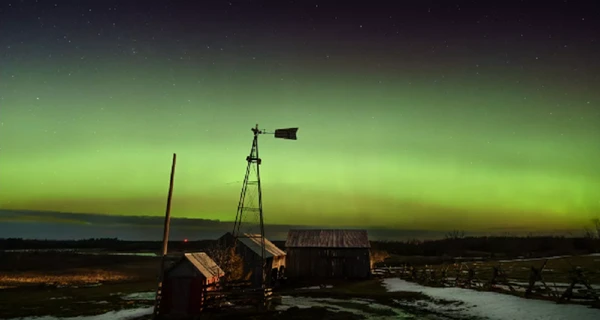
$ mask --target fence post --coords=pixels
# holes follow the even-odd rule
[[[525,293],[525,297],[527,297],[535,291],[535,285],[538,281],[541,282],[543,286],[546,291],[550,292],[550,294],[553,298],[555,296],[555,292],[547,286],[542,276],[542,272],[547,264],[548,260],[547,258],[539,269],[532,266],[531,267],[530,275],[529,280],[529,284],[527,288]]]
[[[573,296],[573,291],[576,285],[580,284],[584,285],[587,289],[587,295],[596,301],[599,300],[598,296],[587,280],[583,272],[582,268],[578,267],[572,267],[574,268],[570,271],[571,275],[571,282],[567,289],[563,293],[560,297],[558,301],[559,303],[565,300],[570,301]]]

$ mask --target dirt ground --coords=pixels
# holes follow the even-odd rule
[[[570,273],[575,266],[583,269],[587,279],[592,284],[600,284],[600,256],[591,256],[578,256],[548,259],[542,272],[545,281],[552,283],[570,283]],[[474,262],[466,263],[476,269],[480,278],[485,279],[491,278],[492,274],[493,266],[500,266],[510,278],[522,281],[528,281],[532,267],[539,269],[543,266],[546,259],[536,259],[534,260],[519,260],[497,261]]]
[[[64,317],[96,314],[118,309],[134,307],[144,303],[123,300],[121,296],[131,293],[155,290],[159,263],[159,259],[155,257],[110,255],[98,255],[58,252],[28,252],[24,253],[4,252],[0,258],[0,318],[8,318],[50,315]]]
[[[582,255],[580,256],[571,256],[550,258],[546,264],[543,273],[544,280],[549,282],[566,283],[570,282],[570,272],[575,267],[579,267],[583,269],[589,283],[600,285],[600,255]],[[476,271],[479,279],[491,279],[494,266],[500,266],[509,278],[520,281],[528,281],[531,270],[531,267],[537,268],[541,268],[547,258],[541,258],[537,259],[488,260],[482,261],[465,261],[462,270],[466,270],[466,266],[473,267]],[[454,276],[460,269],[460,263],[454,263],[446,259],[426,259],[422,257],[407,257],[392,255],[390,258],[379,264],[393,266],[412,265],[418,268],[427,265],[429,269],[433,269],[440,273],[445,268],[449,277]]]
[[[156,257],[125,255],[88,254],[72,252],[4,252],[0,253],[0,319],[50,315],[60,317],[100,314],[109,311],[153,305],[150,299],[127,300],[122,298],[128,294],[155,291],[160,260]]]
[[[0,258],[0,299],[0,319],[51,315],[57,317],[68,317],[101,314],[109,311],[141,307],[152,306],[151,293],[156,289],[156,277],[160,261],[158,257],[115,255],[83,254],[71,252],[4,252]],[[312,297],[316,299],[334,298],[343,299],[359,298],[372,300],[384,305],[393,303],[394,299],[415,299],[424,297],[417,293],[387,293],[378,280],[356,282],[338,281],[327,282],[328,289],[304,290],[300,288],[324,284],[305,282],[289,283],[283,288],[275,291],[279,295]],[[321,307],[303,309],[293,308],[286,310],[272,311],[264,313],[230,314],[212,314],[208,319],[362,319],[364,316],[342,311],[337,312]],[[128,294],[141,292],[149,293],[146,298],[131,300],[123,298]],[[150,319],[146,316],[139,319]]]
[[[71,252],[1,252],[0,257],[0,319],[50,315],[58,317],[68,317],[85,315],[102,314],[114,310],[152,306],[151,299],[128,300],[123,298],[126,294],[154,291],[160,260],[156,257],[127,255],[113,255],[83,254]],[[377,280],[356,282],[343,281],[287,283],[285,287],[275,291],[278,295],[303,296],[318,299],[368,299],[379,304],[398,307],[394,300],[425,300],[429,298],[419,293],[409,292],[387,292]],[[360,319],[365,318],[355,314],[338,313],[319,307],[313,307],[308,309],[291,308],[285,311],[240,315],[215,314],[211,319]],[[548,275],[556,272],[556,281],[560,281],[572,266],[581,266],[588,270],[600,270],[600,256],[584,256],[554,259],[550,259],[546,266]],[[541,266],[543,259],[533,261],[512,261],[500,263],[511,278],[526,279],[531,266]],[[482,270],[498,265],[499,261],[469,262]],[[330,286],[324,289],[314,290],[304,288],[326,284]],[[593,274],[592,283],[600,283],[597,274]],[[426,318],[426,315],[419,315],[419,319]],[[433,268],[442,268],[439,264]]]

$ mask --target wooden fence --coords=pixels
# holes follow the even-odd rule
[[[202,298],[194,302],[202,313],[214,311],[218,311],[221,313],[230,311],[235,313],[240,309],[251,309],[259,311],[268,309],[273,297],[271,288],[254,288],[250,282],[242,281],[218,283],[220,282],[204,285]],[[199,315],[171,315],[167,312],[158,312],[153,319],[156,320],[171,320],[194,319]]]
[[[272,288],[254,288],[250,282],[228,282],[220,285],[217,290],[207,292],[207,306],[220,309],[226,306],[255,306],[260,309],[269,305],[272,297]]]
[[[488,266],[479,266],[475,264],[459,263],[448,265],[414,267],[406,265],[399,267],[381,267],[373,269],[373,275],[381,277],[396,277],[428,286],[443,287],[456,287],[516,294],[527,298],[532,297],[543,298],[555,301],[559,303],[568,301],[581,302],[600,301],[600,287],[593,287],[588,279],[589,275],[595,272],[585,272],[581,267],[572,266],[570,270],[560,278],[567,280],[567,282],[546,281],[544,273],[548,260],[545,260],[541,267],[531,266],[525,278],[517,279],[508,275],[501,264]]]

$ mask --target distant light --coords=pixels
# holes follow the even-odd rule
[[[187,237],[185,240],[184,238],[184,243],[187,243],[188,241]]]

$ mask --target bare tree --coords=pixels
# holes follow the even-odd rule
[[[584,235],[586,238],[593,239],[600,239],[600,218],[595,218],[591,220],[591,227],[586,227],[584,230]]]
[[[370,256],[371,268],[372,268],[377,264],[382,262],[389,258],[390,256],[388,252],[383,250],[372,250],[370,254]]]
[[[596,237],[600,239],[600,218],[594,218],[596,219],[592,219],[593,229],[594,233],[595,231]]]
[[[461,239],[465,238],[465,232],[460,230],[453,230],[447,233],[446,232],[445,238],[448,239]]]
[[[244,262],[240,255],[236,253],[235,247],[230,247],[223,245],[216,244],[208,248],[207,253],[224,272],[226,274],[222,277],[226,281],[242,281],[247,280],[251,277],[251,272],[245,274],[244,267]]]

